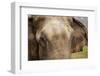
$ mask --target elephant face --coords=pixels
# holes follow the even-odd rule
[[[71,57],[71,52],[72,54],[73,50],[77,50],[80,51],[80,49],[84,44],[85,46],[86,39],[84,35],[85,34],[83,28],[76,22],[75,22],[73,17],[65,16],[67,17],[59,16],[31,16],[28,21],[29,22],[28,26],[29,30],[28,33],[29,31],[28,42],[29,45],[28,50],[28,54],[29,54],[28,56],[29,60],[33,60],[37,59],[35,60],[44,59],[62,59],[66,58],[66,59]],[[81,32],[79,33],[77,33],[77,32],[78,29],[78,32]],[[78,40],[77,41],[77,42],[74,41]],[[82,30],[79,29],[81,28]]]
[[[63,17],[56,17],[50,16],[52,17],[45,17],[45,18],[41,26],[43,26],[42,28],[37,30],[36,34],[36,38],[39,44],[39,55],[40,59],[57,59],[66,58],[70,58],[70,52],[71,54],[70,47],[70,37],[73,30],[70,26],[70,24],[67,19],[69,18],[65,17],[67,18]],[[64,21],[66,18],[66,22]]]

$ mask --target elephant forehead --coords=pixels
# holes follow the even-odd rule
[[[65,33],[68,37],[69,39],[70,37],[70,35],[72,31],[72,29],[67,21],[65,23],[63,20],[53,19],[52,20],[48,20],[46,21],[42,30],[47,36],[49,39],[53,39],[51,38],[55,35],[62,35],[62,33]]]
[[[43,29],[41,30],[44,32],[45,32],[46,36],[47,34],[50,39],[55,33],[57,35],[58,33],[58,35],[62,33],[62,32],[65,28],[64,27],[64,23],[62,21],[54,20],[49,20],[51,21],[47,21],[44,25],[45,25]]]

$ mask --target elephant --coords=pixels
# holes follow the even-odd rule
[[[38,60],[55,59],[70,59],[71,57],[71,53],[81,51],[82,47],[86,45],[87,43],[88,38],[87,37],[87,29],[81,22],[77,20],[72,16],[45,16],[39,15],[41,16],[36,15],[32,15],[28,17],[28,60]]]

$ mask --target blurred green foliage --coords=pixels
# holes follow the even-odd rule
[[[88,58],[88,47],[86,46],[85,45],[82,49],[82,51],[74,53],[72,53],[71,58],[71,59],[75,59],[84,58]]]

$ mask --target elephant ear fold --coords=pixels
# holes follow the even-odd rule
[[[73,18],[72,22],[73,21],[71,25],[74,30],[75,25],[76,26],[77,26],[81,28],[84,32],[84,37],[85,35],[86,40],[88,40],[88,28],[85,26],[87,25],[85,25],[80,21],[77,19],[73,17],[72,20]],[[76,27],[76,29],[77,29],[77,28]]]

